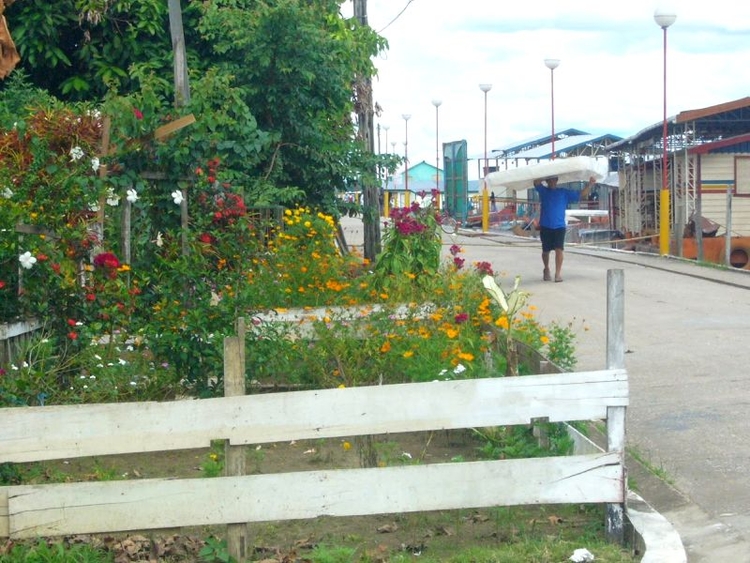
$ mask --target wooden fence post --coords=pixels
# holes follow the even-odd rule
[[[621,268],[607,271],[607,336],[606,364],[607,369],[624,369],[624,272]],[[621,406],[607,408],[607,452],[618,451],[621,457],[621,462],[624,467],[625,445],[625,421],[626,407]],[[606,504],[606,527],[605,534],[609,541],[620,544],[624,544],[625,534],[625,508],[624,503]],[[623,472],[622,492],[625,500],[627,484],[626,476]]]
[[[245,396],[245,319],[240,317],[237,321],[237,336],[224,338],[224,379],[225,397]],[[233,523],[227,525],[227,547],[229,555],[240,563],[246,562],[247,552],[247,523]],[[225,443],[225,476],[245,476],[245,446],[231,446],[229,439]],[[233,499],[226,499],[227,502],[233,502]]]

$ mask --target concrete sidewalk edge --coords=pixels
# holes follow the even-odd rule
[[[644,553],[640,563],[687,563],[687,556],[681,538],[669,521],[665,518],[636,493],[632,491],[628,491],[626,506],[626,515],[633,528],[634,536],[632,540],[633,547],[639,552]]]

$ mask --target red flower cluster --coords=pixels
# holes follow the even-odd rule
[[[207,178],[206,178],[209,184],[213,184],[216,180],[216,174],[221,160],[217,157],[211,159],[206,163],[208,169]],[[196,176],[204,176],[204,170],[200,167],[195,170]]]
[[[423,232],[427,229],[427,225],[421,221],[417,215],[421,208],[418,203],[413,203],[411,207],[395,208],[391,211],[390,216],[393,221],[394,228],[402,235],[408,236],[409,235],[419,234]]]
[[[245,216],[247,211],[244,201],[240,195],[232,193],[228,193],[223,197],[218,197],[215,202],[217,209],[213,215],[213,222],[217,224],[234,224],[237,218]]]
[[[494,272],[492,266],[489,262],[483,261],[475,262],[475,267],[478,273],[484,275],[488,275],[493,276]]]
[[[105,272],[110,279],[115,279],[117,276],[118,268],[120,267],[120,263],[117,257],[113,253],[105,252],[96,255],[93,260],[94,267]]]
[[[109,252],[105,252],[96,255],[93,260],[93,265],[97,268],[107,269],[110,270],[114,269],[115,270],[120,267],[120,263],[117,257],[113,253]]]
[[[463,312],[465,313],[460,313],[456,315],[454,320],[456,324],[461,324],[469,320],[469,316],[468,313]]]

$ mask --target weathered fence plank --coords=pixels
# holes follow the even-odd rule
[[[619,452],[551,458],[439,464],[396,467],[319,471],[202,479],[115,481],[8,487],[10,537],[21,539],[30,537],[221,524],[229,522],[252,522],[312,518],[323,515],[347,516],[526,504],[622,502],[622,468]]]
[[[6,408],[0,410],[0,462],[20,462],[136,452],[160,451],[209,447],[211,440],[225,439],[236,445],[400,432],[527,424],[533,419],[547,417],[551,422],[579,420],[606,419],[608,407],[628,405],[627,375],[624,369],[563,374],[390,385],[341,389],[331,389],[184,401]]]

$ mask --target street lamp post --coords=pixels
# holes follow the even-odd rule
[[[545,66],[550,69],[551,91],[551,159],[555,160],[555,121],[554,98],[554,70],[560,65],[560,60],[548,58],[544,60]]]
[[[412,114],[402,114],[402,118],[404,119],[405,123],[405,132],[404,151],[405,173],[404,183],[405,197],[408,192],[408,121]]]
[[[388,125],[384,125],[382,126],[385,131],[385,142],[384,149],[387,154],[388,146],[388,132],[390,128],[390,126]],[[387,190],[388,178],[388,171],[386,168],[385,175],[385,186]]]
[[[480,90],[484,93],[484,154],[483,179],[482,204],[482,231],[486,233],[489,229],[489,196],[486,181],[486,177],[488,170],[487,141],[487,95],[493,86],[490,84],[484,83],[479,85]]]
[[[655,23],[663,30],[663,117],[662,140],[662,184],[660,194],[660,208],[659,239],[660,255],[669,255],[670,231],[670,194],[668,182],[668,158],[667,143],[668,139],[667,108],[667,28],[675,22],[677,15],[672,11],[665,11],[657,9],[654,14]]]
[[[436,183],[435,188],[439,193],[439,108],[443,101],[439,99],[433,99],[431,103],[435,106],[436,124]]]

